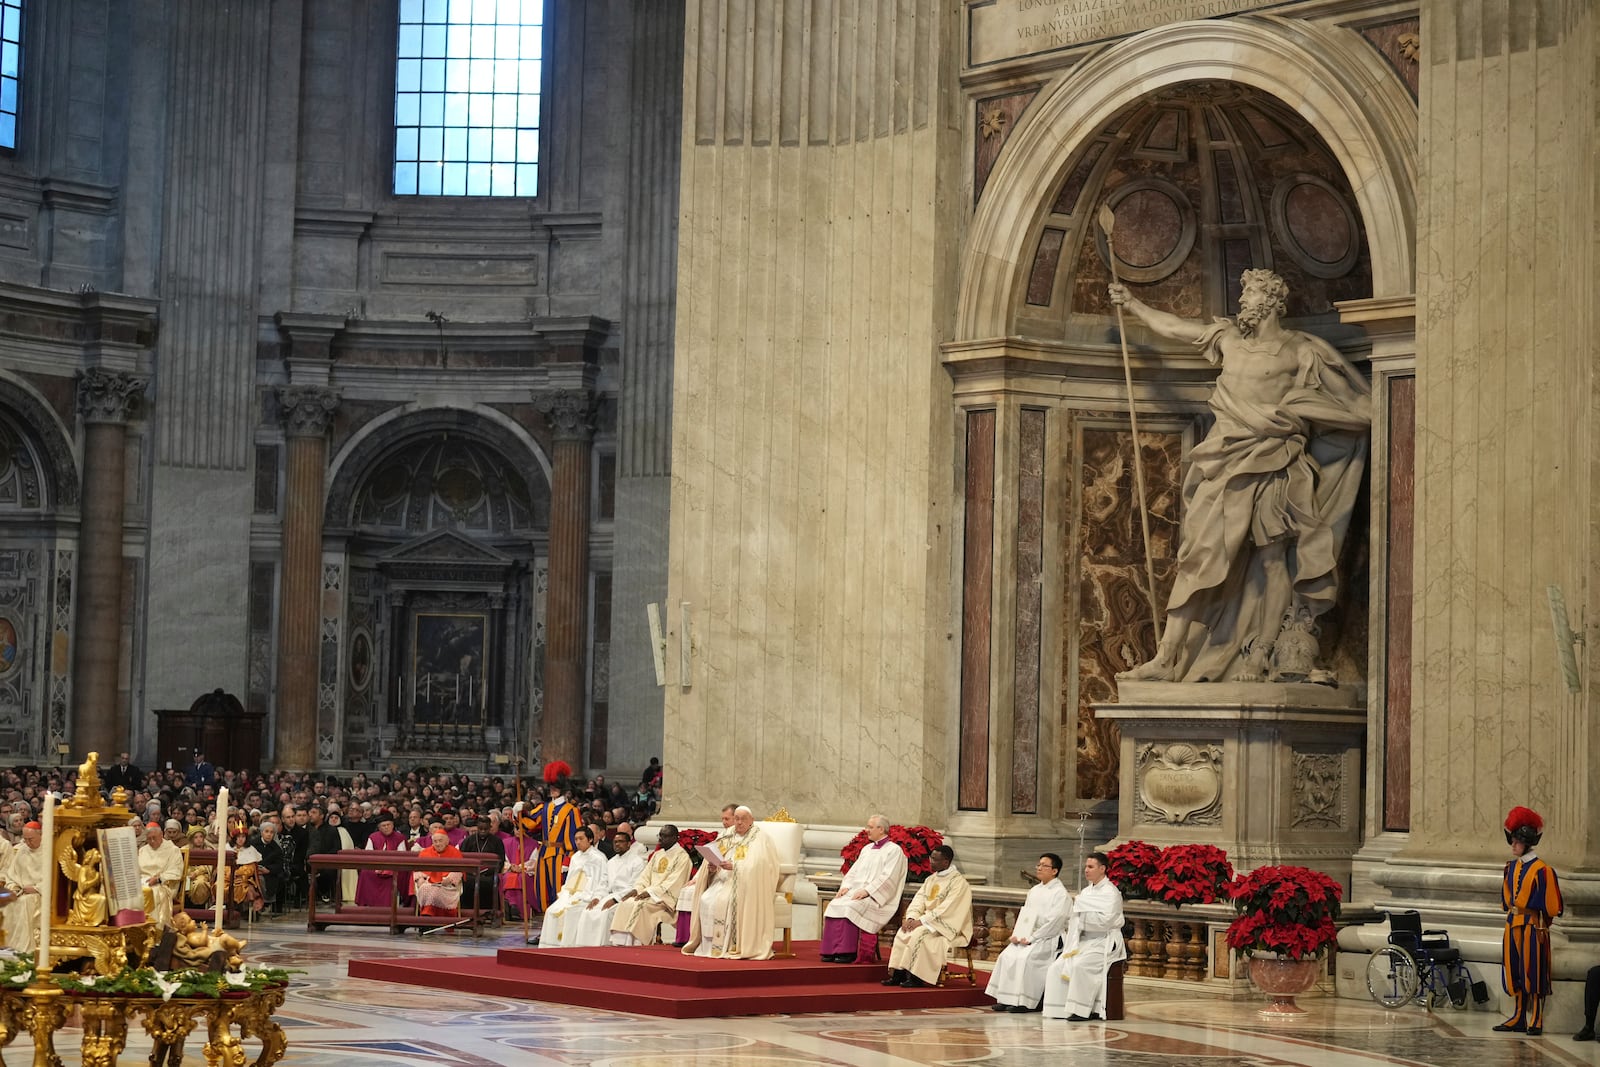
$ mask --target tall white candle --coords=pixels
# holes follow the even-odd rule
[[[44,799],[42,819],[41,846],[46,852],[45,876],[38,890],[40,897],[40,923],[37,965],[40,970],[48,969],[50,964],[50,947],[53,906],[53,893],[55,880],[54,841],[55,793],[46,792]]]
[[[214,914],[215,930],[220,933],[223,928],[223,921],[229,884],[227,878],[227,854],[228,834],[227,819],[229,794],[226,786],[219,788],[216,822],[218,843],[217,850],[217,891],[214,902]]]

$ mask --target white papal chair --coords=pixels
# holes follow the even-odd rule
[[[775,953],[775,958],[793,958],[792,937],[794,910],[794,898],[802,853],[803,827],[792,821],[763,821],[758,824],[764,834],[770,835],[779,858],[779,879],[776,888],[775,915],[775,930],[781,930],[783,947],[781,952]]]

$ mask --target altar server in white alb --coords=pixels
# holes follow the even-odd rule
[[[569,859],[568,873],[556,898],[545,911],[539,942],[541,948],[574,946],[578,917],[589,902],[604,896],[607,890],[607,859],[593,844],[592,830],[580,825],[574,832],[575,850]]]
[[[906,880],[908,864],[904,851],[888,837],[889,823],[885,816],[875,814],[868,818],[865,830],[869,841],[844,877],[837,894],[825,909],[821,943],[821,959],[832,963],[873,962],[878,961],[877,933],[897,912]]]
[[[614,855],[607,861],[606,892],[588,904],[574,919],[575,927],[574,936],[568,939],[570,944],[589,947],[599,947],[609,943],[613,913],[617,900],[631,889],[645,867],[647,852],[643,844],[634,840],[632,826],[626,822],[619,824],[613,836]]]
[[[1062,952],[1049,968],[1045,985],[1044,1010],[1046,1017],[1079,1022],[1095,1017],[1105,1020],[1107,975],[1112,964],[1127,957],[1122,931],[1124,922],[1122,897],[1107,875],[1108,858],[1104,853],[1094,852],[1084,862],[1085,887],[1076,896]]]
[[[993,1011],[1027,1012],[1040,1010],[1048,967],[1058,954],[1060,937],[1071,911],[1071,897],[1059,880],[1061,860],[1058,855],[1047,853],[1040,857],[1035,870],[1041,882],[1029,890],[1006,947],[997,959],[985,993],[996,1000]]]
[[[881,984],[915,988],[936,984],[951,949],[969,944],[973,930],[971,885],[954,866],[954,851],[949,846],[939,845],[930,850],[931,873],[908,905],[891,950],[888,976]]]

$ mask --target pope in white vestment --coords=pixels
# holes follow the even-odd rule
[[[878,960],[877,933],[898,910],[906,879],[908,863],[903,850],[888,838],[889,822],[883,815],[873,815],[867,820],[866,833],[869,841],[842,880],[838,893],[825,908],[821,941],[821,958],[829,962],[874,962]]]
[[[936,983],[951,950],[969,944],[973,931],[972,898],[970,884],[953,865],[953,851],[946,846],[936,846],[929,855],[933,872],[924,882],[908,906],[893,944],[889,960],[889,977],[882,983],[906,986],[932,985]]]
[[[622,946],[653,943],[660,923],[673,920],[677,900],[692,873],[691,857],[678,843],[679,830],[669,823],[658,834],[659,847],[647,859],[645,867],[630,890],[623,894],[611,915],[612,944]]]
[[[772,958],[776,916],[775,897],[779,880],[779,856],[771,840],[754,823],[753,812],[742,806],[736,809],[733,830],[714,844],[725,865],[719,867],[710,860],[704,861],[694,881],[695,893],[691,914],[690,935],[682,950],[684,954],[724,958],[762,960]]]
[[[165,838],[159,825],[152,822],[146,826],[146,842],[138,849],[138,859],[143,887],[146,918],[161,928],[170,927],[173,916],[173,903],[183,875],[183,856],[181,850]]]
[[[46,851],[41,843],[41,829],[37,823],[30,822],[24,830],[22,843],[14,847],[4,872],[4,881],[8,888],[19,894],[12,903],[4,909],[5,946],[15,951],[32,952],[36,951],[41,899],[37,891],[45,880],[49,867]]]
[[[1059,880],[1060,859],[1052,854],[1042,856],[1036,868],[1041,881],[1028,892],[1024,906],[1018,916],[1007,946],[996,960],[986,993],[997,1001],[994,1010],[1020,1012],[1038,1010],[1043,997],[1047,969],[1058,953],[1060,936],[1071,912],[1071,897]]]
[[[595,947],[607,945],[610,940],[612,913],[618,898],[625,894],[637,881],[645,867],[647,852],[643,844],[633,840],[630,832],[624,837],[620,831],[613,844],[621,849],[607,861],[606,892],[576,914],[574,935],[568,942],[574,945]]]
[[[1050,966],[1047,973],[1043,1006],[1046,1017],[1085,1021],[1094,1016],[1106,1018],[1106,978],[1111,964],[1127,957],[1122,932],[1124,921],[1121,894],[1106,875],[1106,856],[1094,852],[1085,861],[1085,886],[1074,901],[1070,923],[1061,954]]]
[[[574,834],[575,850],[569,858],[568,873],[555,899],[545,911],[538,947],[573,947],[577,926],[576,918],[588,903],[603,896],[607,890],[607,872],[606,857],[592,843],[587,827],[579,827]]]

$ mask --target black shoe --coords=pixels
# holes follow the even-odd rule
[[[1007,1012],[1011,1010],[1009,1005],[997,1003],[990,1008],[994,1012]]]
[[[1594,1041],[1596,1037],[1595,1031],[1591,1025],[1585,1025],[1581,1030],[1574,1034],[1572,1039],[1575,1041]]]
[[[900,986],[907,988],[925,988],[930,985],[910,972],[906,972],[899,982]]]
[[[1090,1021],[1090,1017],[1082,1015],[1071,1015],[1067,1017],[1066,1021],[1073,1022],[1085,1022]]]
[[[1514,1024],[1510,1023],[1496,1024],[1492,1029],[1496,1032],[1510,1032],[1521,1033],[1526,1032],[1526,1028],[1525,1024],[1519,1023]]]
[[[1526,1029],[1526,1034],[1533,1037],[1542,1036],[1542,1026],[1531,1026]]]
[[[1040,1009],[1026,1007],[1021,1005],[1013,1005],[1008,1007],[1008,1011],[1012,1013],[1030,1013]]]
[[[892,969],[888,972],[888,976],[879,983],[884,986],[899,986],[904,984],[903,978],[907,972],[902,971],[899,969]]]

